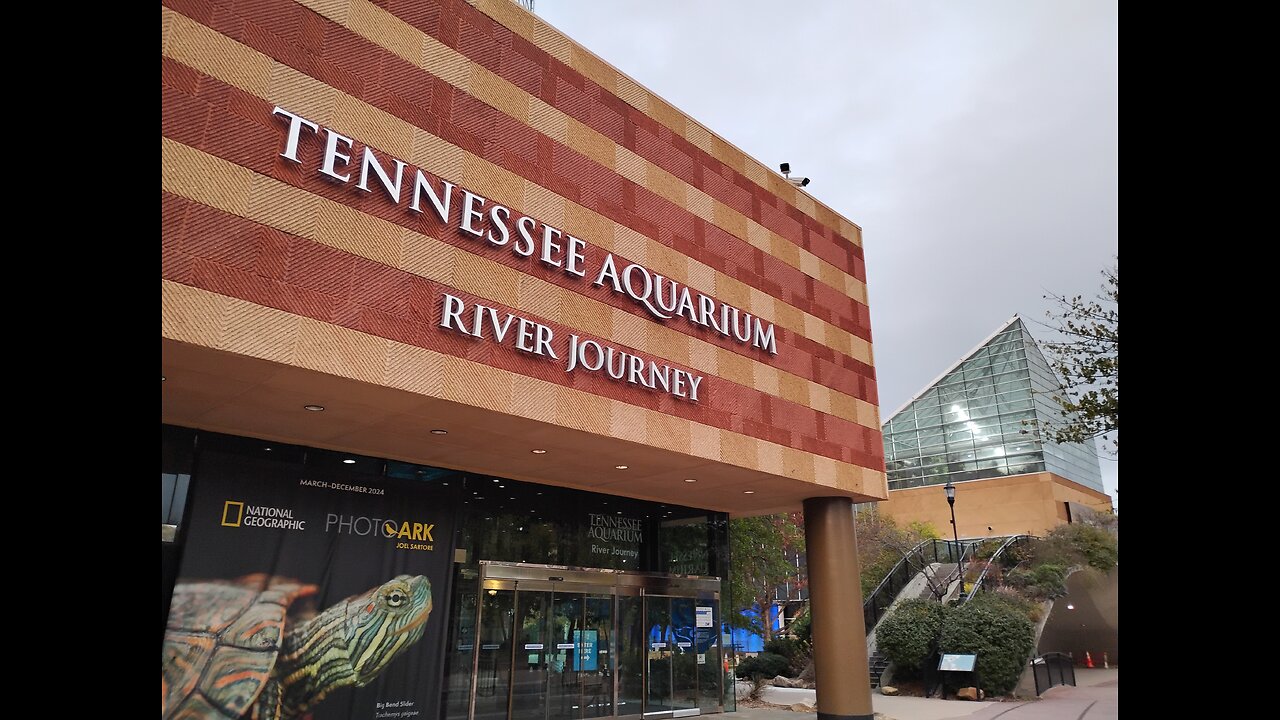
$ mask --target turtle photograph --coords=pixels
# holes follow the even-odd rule
[[[232,580],[180,580],[175,587],[163,643],[162,666],[162,720],[199,719],[301,720],[333,691],[348,686],[364,687],[373,681],[402,654],[421,639],[433,606],[431,582],[423,575],[402,575],[315,612],[318,587],[290,578],[259,573]]]

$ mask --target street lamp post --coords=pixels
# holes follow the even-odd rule
[[[951,514],[951,523],[953,527],[953,537],[955,542],[961,587],[961,594],[962,598],[964,594],[964,576],[963,555],[958,538],[958,530],[955,519],[954,505],[955,503],[955,487],[949,480],[944,487]]]

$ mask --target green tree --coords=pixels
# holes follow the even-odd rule
[[[772,639],[772,629],[765,619],[774,596],[775,588],[797,574],[798,570],[789,558],[796,552],[804,552],[804,534],[799,513],[731,519],[729,525],[731,563],[730,578],[730,594],[735,607],[734,611],[727,613],[730,624],[759,634],[767,640]],[[759,612],[754,617],[743,612],[752,608]]]
[[[864,509],[859,510],[855,518],[859,561],[861,569],[860,580],[864,602],[884,578],[900,560],[922,540],[939,537],[938,531],[929,522],[911,521],[905,528],[898,525],[892,516],[881,512],[873,505]],[[931,588],[945,590],[940,579],[929,576]],[[913,561],[912,566],[916,571],[927,571],[927,567],[921,567]]]
[[[1068,416],[1065,423],[1045,428],[1049,438],[1056,442],[1080,442],[1112,433],[1109,450],[1118,455],[1118,357],[1118,263],[1103,272],[1104,280],[1100,294],[1090,300],[1080,295],[1070,297],[1051,294],[1045,298],[1055,301],[1059,309],[1045,312],[1052,321],[1048,326],[1057,331],[1060,339],[1042,344],[1049,354],[1051,365],[1063,380],[1063,394],[1053,396]]]

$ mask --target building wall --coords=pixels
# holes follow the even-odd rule
[[[510,1],[257,0],[245,3],[167,0],[162,3],[162,335],[166,354],[187,358],[205,377],[184,385],[181,371],[167,372],[166,422],[583,486],[582,473],[487,467],[488,441],[454,457],[426,456],[418,433],[452,409],[502,433],[536,433],[582,451],[638,445],[687,458],[662,468],[676,474],[698,466],[709,476],[744,468],[765,482],[757,499],[712,495],[704,506],[746,513],[796,506],[805,495],[840,494],[864,500],[886,496],[861,230]],[[679,316],[659,321],[624,292],[591,281],[610,255],[620,271],[631,262],[774,326],[776,356]],[[511,220],[525,215],[583,240],[583,278],[459,231],[464,189],[511,209]],[[565,372],[569,338],[573,334],[703,378],[697,401],[612,380],[602,372]],[[557,361],[439,326],[445,293],[548,327]],[[396,407],[399,425],[370,426],[364,435],[312,429],[291,404],[301,387],[336,388],[374,408]],[[454,183],[450,219],[408,209],[418,168],[431,183]],[[407,162],[398,203],[369,170],[367,189],[357,187],[366,146],[383,169]],[[351,139],[347,182],[320,172],[333,132]],[[643,481],[610,490],[654,499],[669,491]],[[277,107],[318,125],[300,128],[296,152],[289,158],[290,120]]]
[[[1109,496],[1047,472],[956,483],[955,514],[959,536],[963,538],[1026,533],[1039,535],[1068,520],[1065,502],[1073,502],[1101,512],[1110,512],[1111,501]],[[879,510],[890,515],[900,523],[919,521],[932,523],[943,537],[951,536],[951,511],[941,485],[890,491],[888,500],[878,503]]]

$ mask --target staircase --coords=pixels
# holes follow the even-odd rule
[[[880,679],[883,673],[890,663],[890,661],[877,651],[870,656],[868,660],[870,680],[870,687],[874,689],[880,685]]]

